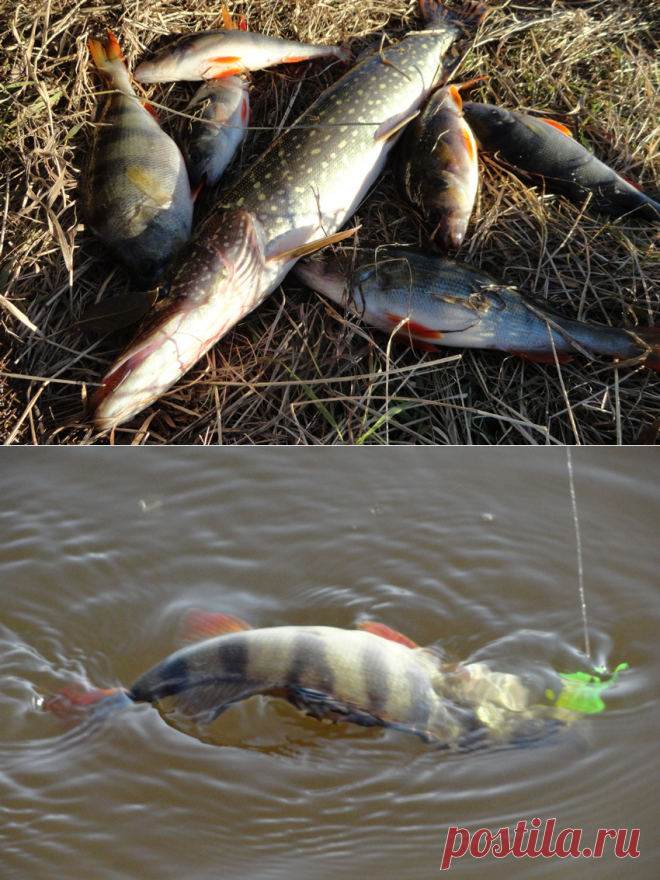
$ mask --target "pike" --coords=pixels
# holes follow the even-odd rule
[[[495,158],[521,172],[543,180],[549,191],[562,194],[575,201],[583,201],[591,195],[591,207],[606,213],[639,217],[651,222],[660,222],[660,204],[642,192],[638,186],[628,181],[595,157],[591,152],[574,140],[569,128],[551,119],[541,119],[500,107],[466,101],[463,106],[464,114],[477,139],[480,149],[495,154]]]
[[[437,92],[432,96],[421,115],[409,125],[400,145],[396,173],[398,187],[411,203],[420,209],[433,227],[432,237],[437,240],[446,248],[458,248],[462,244],[475,201],[478,183],[477,147],[471,130],[463,118],[459,87],[452,85]]]
[[[321,57],[333,56],[345,62],[351,58],[350,53],[338,47],[305,44],[234,29],[217,29],[185,36],[161,51],[150,61],[141,63],[134,73],[135,80],[142,83],[152,83],[178,81],[197,81],[241,74],[251,70],[259,70],[283,63],[294,63]]]
[[[92,689],[79,682],[43,700],[42,709],[69,721],[82,719],[91,710],[92,729],[113,710],[138,702],[152,703],[168,712],[173,709],[203,726],[211,723],[231,705],[255,695],[269,695],[285,699],[302,712],[320,720],[350,722],[364,727],[386,727],[417,735],[426,742],[453,748],[471,748],[504,743],[522,744],[540,738],[576,716],[569,692],[564,693],[562,707],[532,703],[528,690],[518,675],[494,671],[484,662],[461,664],[444,662],[438,648],[424,648],[379,622],[362,622],[355,631],[323,626],[289,626],[255,629],[236,617],[193,610],[184,622],[178,638],[187,645],[152,667],[128,688]]]
[[[442,57],[466,24],[479,22],[488,9],[481,3],[470,3],[460,12],[447,12],[438,0],[419,0],[428,29],[409,34],[403,41],[365,59],[325,92],[234,186],[222,194],[215,210],[161,278],[160,287],[166,294],[139,331],[135,340],[108,371],[90,401],[91,418],[97,429],[111,428],[133,417],[165,392],[238,321],[258,306],[278,285],[298,258],[320,247],[328,237],[335,241],[348,233],[335,234],[356,209],[381,170],[401,129],[415,114],[442,72]]]
[[[109,29],[103,37],[89,40],[90,52],[99,73],[113,91],[107,98],[95,127],[91,155],[83,181],[83,208],[87,223],[138,281],[149,284],[158,277],[171,257],[187,240],[191,231],[194,202],[183,157],[175,142],[162,130],[154,114],[142,104],[132,88],[117,40]]]
[[[604,327],[565,318],[545,303],[526,297],[515,288],[501,283],[483,271],[461,262],[440,258],[408,247],[384,246],[378,248],[348,249],[343,253],[322,255],[298,263],[292,273],[310,287],[357,314],[368,323],[410,345],[428,351],[435,351],[437,346],[496,349],[543,363],[567,362],[578,352],[590,358],[602,355],[660,371],[660,328],[624,328]]]

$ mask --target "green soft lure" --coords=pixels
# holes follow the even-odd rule
[[[628,668],[628,663],[621,663],[611,675],[606,673],[605,669],[597,668],[594,675],[582,672],[559,675],[565,685],[556,700],[556,706],[576,711],[585,714],[593,714],[601,712],[605,709],[605,704],[600,696],[601,692],[615,682],[620,671]],[[549,688],[546,692],[547,699],[555,701],[555,694]],[[607,680],[602,680],[605,675]]]

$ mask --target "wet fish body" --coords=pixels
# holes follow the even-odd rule
[[[249,119],[249,97],[248,84],[244,77],[232,76],[210,81],[201,87],[187,108],[190,113],[200,102],[207,102],[200,118],[191,124],[186,153],[188,168],[193,188],[202,183],[211,186],[217,182],[235,154],[246,133]]]
[[[280,627],[227,634],[181,650],[154,667],[132,685],[130,693],[134,699],[153,702],[172,696],[175,706],[185,713],[211,720],[233,702],[260,693],[285,689],[291,702],[319,717],[335,712],[358,724],[396,727],[432,739],[455,740],[464,728],[460,712],[443,705],[432,684],[432,676],[437,673],[436,663],[409,648],[365,632],[344,630],[329,627]]]
[[[108,96],[96,124],[91,155],[83,182],[83,208],[88,225],[139,282],[150,283],[160,274],[171,257],[189,238],[192,224],[193,204],[188,176],[182,154],[175,143],[161,128],[157,120],[140,102],[130,84],[116,39],[108,30],[104,39],[90,39],[90,48],[94,62],[109,88],[117,90]]]
[[[233,704],[258,694],[284,697],[301,711],[320,719],[394,728],[446,746],[503,742],[516,735],[527,720],[553,718],[552,707],[531,706],[529,692],[518,676],[491,670],[486,663],[444,664],[437,650],[418,647],[414,642],[379,623],[365,622],[358,631],[321,626],[289,626],[254,629],[234,617],[193,612],[193,622],[201,619],[202,638],[162,660],[137,679],[129,689],[79,691],[71,687],[45,701],[44,708],[64,718],[75,716],[96,702],[101,702],[99,718],[104,719],[112,710],[134,702],[147,702],[173,709],[205,726]],[[219,629],[220,635],[204,636]]]
[[[144,83],[168,82],[181,80],[198,81],[239,74],[252,70],[259,70],[282,63],[292,63],[321,57],[332,56],[347,62],[351,55],[339,47],[304,44],[240,30],[217,29],[185,36],[156,54],[151,61],[144,62],[135,70],[134,77],[136,81]]]
[[[598,326],[565,318],[546,304],[526,297],[514,288],[500,283],[486,273],[461,262],[435,257],[411,248],[388,246],[325,255],[299,262],[293,273],[310,287],[358,314],[368,323],[412,345],[428,350],[436,346],[467,347],[502,350],[542,362],[566,361],[577,353],[635,361],[653,369],[660,369],[660,328],[636,328],[632,330]]]
[[[591,194],[591,206],[601,211],[616,215],[628,214],[653,222],[660,222],[660,205],[599,160],[588,150],[572,138],[570,131],[560,124],[496,106],[465,101],[463,106],[465,118],[472,129],[482,150],[495,153],[497,158],[516,169],[537,178],[542,178],[548,190],[562,194],[575,201],[583,201]]]
[[[396,175],[399,189],[425,215],[433,229],[432,235],[446,248],[457,248],[462,244],[475,201],[478,183],[477,149],[473,134],[463,118],[461,97],[455,85],[440,90],[432,96],[421,115],[411,122],[399,147]]]
[[[215,210],[161,280],[169,292],[164,309],[168,315],[179,314],[177,323],[166,330],[154,320],[111,368],[90,403],[94,424],[100,429],[125,422],[166,391],[210,347],[241,318],[260,304],[282,280],[304,249],[339,229],[360,203],[383,166],[400,126],[415,113],[439,76],[442,56],[462,30],[464,21],[481,19],[486,7],[471,4],[461,17],[447,13],[436,0],[421,0],[429,30],[413,33],[400,43],[364,60],[325,92],[232,188],[223,193]],[[236,296],[228,296],[226,270],[229,259],[224,250],[229,212],[248,213],[259,240],[264,242],[263,251],[254,258],[263,265],[249,276],[255,285],[235,290]],[[213,337],[208,330],[210,313],[219,332]],[[181,355],[186,339],[196,341]]]

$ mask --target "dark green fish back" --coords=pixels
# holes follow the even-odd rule
[[[363,175],[364,158],[372,154],[376,137],[403,119],[418,106],[420,94],[428,92],[438,77],[442,56],[461,30],[456,24],[442,23],[431,33],[422,31],[411,34],[402,42],[368,58],[349,72],[317,100],[292,128],[284,133],[246,175],[220,198],[219,208],[239,207],[254,212],[266,231],[269,242],[307,224],[316,228],[319,222],[319,205],[325,219],[337,213],[349,214],[356,199],[347,204],[342,199],[342,187],[353,193],[356,187],[347,183],[353,175]],[[379,170],[379,165],[360,189],[360,198]]]

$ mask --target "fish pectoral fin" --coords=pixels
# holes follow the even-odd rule
[[[79,320],[72,326],[87,332],[99,332],[104,333],[124,328],[141,319],[155,303],[159,292],[154,289],[149,291],[133,292],[104,299],[98,303],[86,308]]]
[[[236,67],[228,68],[219,73],[208,76],[208,78],[205,74],[205,78],[212,79],[219,79],[223,78],[237,75],[245,72],[246,68],[242,66],[240,67]]]
[[[251,626],[239,618],[232,615],[209,612],[202,609],[191,609],[186,615],[179,628],[177,635],[177,640],[180,644],[185,645],[231,633],[250,630]]]
[[[417,322],[389,313],[385,313],[384,316],[391,324],[396,325],[405,322],[401,328],[397,331],[397,335],[400,333],[415,337],[420,337],[424,339],[442,339],[443,334],[436,330],[427,327]]]
[[[328,719],[334,720],[334,714],[338,713],[344,715],[349,711],[349,707],[343,702],[334,699],[325,693],[302,687],[290,687],[284,696],[295,708],[304,713],[319,720]]]
[[[541,121],[553,127],[569,137],[573,138],[573,134],[568,127],[554,120],[546,118],[540,118],[540,122]]]
[[[162,189],[157,177],[152,171],[143,167],[133,165],[126,168],[125,175],[134,186],[141,192],[156,206],[162,209],[168,209],[172,203],[172,199],[171,194]]]
[[[369,632],[384,639],[389,640],[413,649],[421,647],[405,636],[385,625],[374,621],[362,621],[357,624],[357,628],[363,631]]]
[[[156,110],[151,103],[145,100],[141,102],[143,106],[150,114],[154,119],[160,123],[160,119]]]
[[[194,684],[172,696],[166,698],[169,706],[189,717],[193,717],[201,724],[210,723],[228,708],[231,704],[266,691],[271,685],[270,681],[242,679],[238,680],[213,681],[206,683]]]
[[[229,64],[233,64],[238,62],[242,62],[241,56],[221,56],[207,59],[208,63]]]
[[[374,143],[386,142],[392,138],[420,114],[420,110],[417,110],[405,118],[398,121],[388,120],[379,127],[374,137]]]
[[[279,261],[287,261],[293,259],[298,259],[319,250],[328,245],[336,243],[356,233],[361,228],[361,224],[348,230],[341,232],[312,241],[286,251],[273,254],[267,257],[266,262]]]
[[[644,191],[640,185],[630,178],[622,174],[619,174],[620,177],[640,192],[644,194]]]
[[[346,701],[340,700],[322,692],[302,687],[294,687],[289,689],[287,700],[300,711],[319,720],[350,722],[363,726],[383,726],[383,720],[368,711]]]
[[[449,93],[453,99],[459,111],[462,111],[462,99],[458,89],[456,85],[449,85]]]
[[[395,332],[394,337],[396,341],[406,345],[413,350],[417,350],[429,353],[437,353],[437,347],[431,342],[425,341],[415,337],[404,329]]]
[[[565,363],[572,361],[573,357],[568,354],[559,352],[553,353],[552,350],[543,352],[541,351],[522,351],[510,349],[506,349],[507,353],[538,363],[546,364]]]

